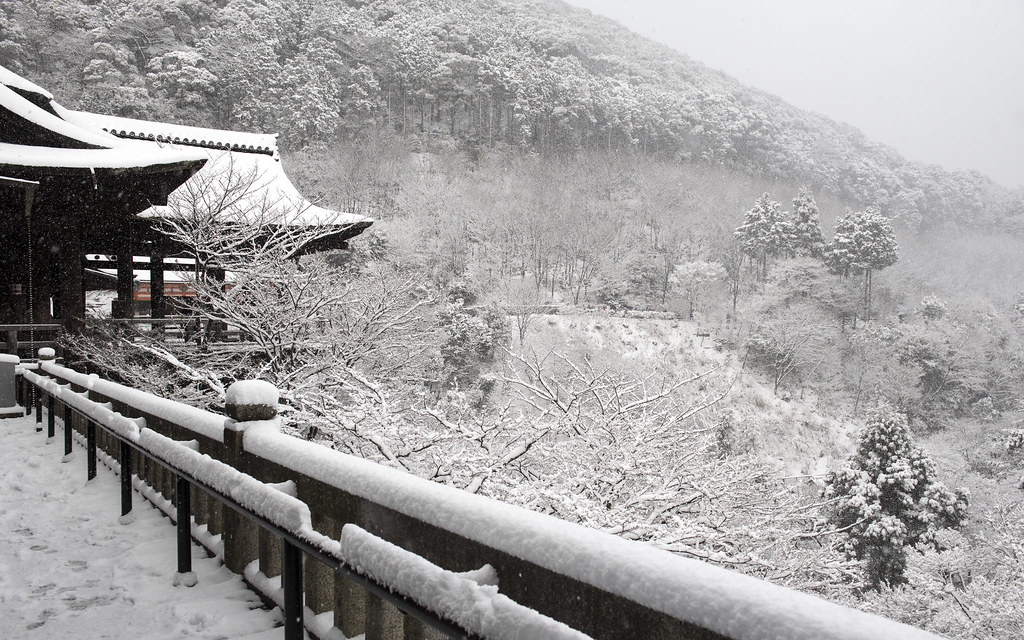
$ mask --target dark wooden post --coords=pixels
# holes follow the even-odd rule
[[[151,254],[150,259],[150,291],[151,317],[155,319],[166,317],[165,298],[164,259],[162,254],[155,249]]]
[[[128,443],[119,440],[120,446],[120,474],[121,496],[121,515],[123,524],[127,523],[126,517],[132,512],[132,450]]]
[[[31,285],[30,297],[31,313],[30,320],[33,324],[38,323],[47,323],[52,319],[50,302],[51,292],[50,264],[51,260],[51,234],[60,231],[52,228],[52,224],[47,224],[46,216],[37,214],[34,218],[32,228],[32,244]],[[35,351],[36,345],[32,344],[30,348]],[[32,339],[38,339],[37,335]]]
[[[177,573],[173,584],[190,587],[196,585],[196,577],[192,571],[191,526],[191,505],[190,484],[187,478],[177,475],[175,491],[176,504],[177,552]]]
[[[84,255],[82,246],[81,217],[77,212],[66,212],[62,220],[58,259],[60,277],[59,294],[61,323],[65,331],[79,333],[84,328],[85,308],[85,297],[83,276],[84,266]]]
[[[91,420],[87,420],[86,430],[87,446],[87,480],[91,481],[97,476],[97,466],[96,461],[97,457],[96,436],[96,424]]]
[[[64,403],[63,414],[64,444],[64,454],[66,457],[71,455],[72,451],[72,410],[70,405]]]
[[[34,392],[34,400],[36,416],[36,432],[42,432],[42,393],[41,389],[37,389],[33,384]]]
[[[117,299],[112,308],[112,316],[116,318],[131,318],[135,317],[134,306],[134,283],[133,242],[131,224],[127,222],[123,233],[118,236],[117,261]]]
[[[55,436],[55,405],[56,403],[54,395],[48,395],[47,434],[48,441],[52,440]]]
[[[284,606],[283,610],[285,631],[284,636],[286,640],[302,640],[304,635],[302,589],[303,584],[302,569],[302,552],[288,541],[283,540],[283,559],[282,586],[284,590]]]
[[[48,439],[54,437],[54,404],[55,402],[53,394],[46,394],[48,399],[47,405],[48,409],[48,426],[47,435]],[[38,350],[38,359],[41,368],[44,363],[52,363],[55,359],[56,353],[52,348],[46,347]],[[36,420],[37,424],[41,424],[42,418],[41,412],[42,406],[42,388],[37,393],[37,418]],[[37,431],[41,431],[41,427],[37,427]],[[49,295],[49,288],[47,288],[47,295]]]

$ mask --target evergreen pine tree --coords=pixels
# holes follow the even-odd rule
[[[904,583],[908,547],[933,544],[935,533],[940,529],[958,527],[967,517],[968,497],[965,490],[951,491],[934,478],[932,463],[920,448],[912,445],[905,416],[889,407],[881,407],[870,414],[865,430],[860,434],[857,450],[843,469],[829,474],[826,483],[826,496],[838,498],[832,514],[833,523],[847,534],[847,553],[863,561],[868,582],[874,586]]]
[[[799,256],[822,257],[825,243],[821,229],[818,207],[809,188],[803,186],[793,201],[793,222],[794,232],[793,243],[794,253]]]
[[[833,273],[846,277],[855,272],[864,272],[864,299],[865,315],[869,317],[871,308],[871,289],[873,272],[890,266],[898,260],[899,245],[896,240],[890,221],[873,208],[869,208],[864,211],[849,213],[838,221],[832,242],[825,246],[823,257],[826,264]]]
[[[762,280],[767,280],[767,266],[768,258],[791,253],[793,245],[794,229],[785,212],[781,211],[781,203],[770,200],[770,194],[766,192],[757,200],[752,208],[745,215],[743,223],[735,230],[734,235],[739,241],[743,252],[759,262]]]

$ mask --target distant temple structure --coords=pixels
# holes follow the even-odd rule
[[[160,218],[174,215],[176,198],[185,198],[190,186],[201,180],[205,188],[217,188],[218,177],[226,173],[255,176],[245,196],[224,202],[225,214],[239,214],[226,208],[251,208],[256,204],[279,225],[320,225],[326,229],[311,249],[344,248],[348,239],[364,231],[373,221],[367,217],[319,208],[302,197],[285,175],[278,155],[276,136],[217,130],[137,120],[67,110],[55,102],[49,92],[0,66],[0,324],[61,323],[65,330],[78,331],[83,327],[85,312],[84,260],[87,254],[106,256],[106,260],[90,261],[91,268],[116,268],[118,297],[112,307],[115,317],[133,317],[133,269],[148,270],[153,317],[162,317],[164,258],[181,253],[181,248],[158,230]]]

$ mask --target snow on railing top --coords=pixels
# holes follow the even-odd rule
[[[218,442],[223,442],[225,416],[206,411],[171,400],[162,398],[91,375],[85,375],[68,368],[52,363],[44,363],[41,367],[44,371],[107,397],[124,403],[139,411],[181,426]]]
[[[875,640],[879,638],[936,639],[933,634],[899,623],[828,602],[820,598],[696,560],[678,556],[643,543],[628,540],[420,478],[262,427],[245,429],[244,450],[355,495],[498,550],[736,640],[808,639]]]
[[[197,441],[176,441],[145,427],[144,419],[130,420],[112,411],[108,404],[87,399],[88,392],[74,392],[70,384],[61,384],[51,378],[25,370],[24,375],[28,381],[127,439],[174,470],[232,500],[246,510],[303,539],[362,575],[454,622],[472,634],[497,640],[541,637],[552,640],[588,640],[588,636],[498,593],[496,573],[490,565],[469,573],[454,573],[437,566],[352,524],[345,525],[338,541],[314,530],[309,506],[294,496],[294,483],[265,483],[201,452]],[[249,380],[250,384],[239,383],[231,397],[238,405],[250,400],[260,405],[276,399],[277,391]],[[273,432],[279,428],[278,419],[245,423],[248,428]],[[96,386],[97,377],[74,374],[66,377]]]
[[[62,402],[70,406],[92,420],[102,424],[121,437],[134,442],[138,441],[141,429],[145,426],[146,422],[144,418],[129,418],[113,411],[108,405],[90,400],[87,392],[75,392],[69,383],[62,385],[53,379],[48,377],[39,375],[31,371],[23,371],[22,375],[28,380]]]
[[[532,609],[521,605],[498,592],[497,577],[489,565],[469,575],[450,572],[418,556],[369,533],[354,524],[346,524],[342,529],[340,555],[358,572],[409,597],[435,612],[482,637],[497,640],[514,640],[522,638],[544,638],[550,640],[585,640],[590,637]]]

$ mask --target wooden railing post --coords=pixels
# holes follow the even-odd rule
[[[283,610],[285,631],[285,640],[302,640],[304,635],[303,620],[303,606],[302,589],[303,585],[302,568],[302,551],[286,540],[283,540],[283,550],[282,585],[284,592],[284,606]]]
[[[55,411],[56,401],[53,395],[48,395],[47,432],[47,442],[51,442],[55,435]]]
[[[87,450],[87,480],[91,481],[97,476],[97,454],[96,431],[96,424],[91,420],[87,420],[86,428]]]
[[[191,587],[197,583],[196,577],[192,570],[191,525],[191,507],[190,484],[187,478],[177,475],[175,492],[176,504],[177,551],[177,573],[174,580],[174,585]]]
[[[237,381],[227,389],[225,408],[230,419],[223,430],[228,459],[224,461],[238,468],[244,452],[244,431],[246,422],[276,419],[279,391],[267,381]],[[223,517],[224,563],[231,570],[241,574],[249,563],[260,558],[260,540],[259,527],[248,518],[231,509],[224,509]]]
[[[65,458],[68,458],[72,453],[72,410],[71,406],[65,403],[63,407],[64,450]]]
[[[121,520],[122,524],[127,524],[133,508],[132,499],[132,450],[128,443],[124,441],[120,441],[120,476],[121,498]]]
[[[36,416],[35,415],[36,428],[36,432],[42,432],[42,395],[41,390],[37,388],[33,385],[34,393],[34,401]]]
[[[48,407],[48,418],[47,422],[48,426],[47,435],[48,439],[54,437],[54,398],[52,394],[47,394],[48,398],[47,409]],[[56,356],[55,350],[49,347],[43,347],[38,350],[37,354],[40,365],[54,361]],[[41,415],[42,397],[41,389],[37,394],[37,418],[36,420],[37,424],[41,424],[42,419]],[[41,427],[37,427],[37,431],[41,431]]]

